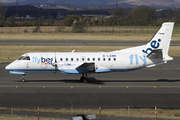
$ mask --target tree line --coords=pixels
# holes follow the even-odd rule
[[[16,21],[13,17],[5,18],[7,7],[3,6],[2,2],[1,4],[0,2],[0,27],[4,27],[9,26],[9,27],[18,26],[72,26],[75,28],[79,28],[83,29],[84,27],[93,26],[155,26],[160,25],[164,22],[168,22],[171,21],[175,22],[176,26],[180,24],[180,8],[175,10],[171,9],[167,9],[158,11],[154,8],[150,7],[140,7],[134,8],[129,11],[127,9],[119,7],[120,8],[115,9],[111,12],[112,16],[101,17],[103,16],[89,17],[85,17],[74,15],[66,15],[64,20],[62,21],[58,21],[52,18],[50,19],[42,19],[26,20]]]

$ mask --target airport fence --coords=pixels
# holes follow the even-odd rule
[[[92,33],[109,34],[124,34],[122,33],[129,34],[152,34],[156,33],[156,31],[161,27],[159,26],[143,26],[145,27],[139,26],[119,26],[106,26],[88,27],[76,27],[58,26],[33,26],[35,27],[29,26],[31,27],[0,27],[0,34],[6,33],[8,34],[33,33]],[[176,26],[173,31],[173,34],[179,34],[180,32],[180,28],[177,26]]]
[[[132,108],[129,106],[126,107],[128,108],[118,108],[110,109],[112,108],[106,109],[102,107],[100,105],[99,108],[90,108],[92,109],[87,108],[79,109],[81,108],[76,109],[78,108],[73,109],[73,107],[69,108],[55,109],[41,108],[37,107],[37,109],[30,109],[12,108],[14,107],[8,108],[1,108],[0,113],[1,114],[8,114],[12,116],[13,115],[20,115],[25,117],[23,118],[27,118],[27,116],[37,116],[38,120],[39,120],[39,116],[57,118],[57,119],[65,117],[65,118],[69,118],[78,114],[93,114],[98,117],[96,118],[100,120],[101,120],[101,117],[108,116],[112,118],[125,117],[143,118],[158,119],[179,119],[179,110],[177,109],[173,110],[173,109],[166,110],[168,109],[159,109],[156,105],[153,109],[143,108],[136,109],[138,108]]]

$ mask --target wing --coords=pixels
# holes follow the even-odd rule
[[[54,63],[53,66],[58,66],[57,67],[57,69],[63,73],[68,74],[76,74],[83,73],[94,72],[95,70],[95,63],[91,62],[92,63],[82,62],[60,62],[56,63],[56,65]]]
[[[83,63],[83,64],[78,67],[80,68],[81,67],[86,69],[92,72],[93,71],[95,70],[95,63]]]

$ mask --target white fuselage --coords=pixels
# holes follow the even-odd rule
[[[133,70],[148,66],[154,64],[154,61],[148,59],[145,54],[141,53],[135,53],[135,54],[127,52],[126,53],[120,52],[99,52],[101,53],[96,52],[92,53],[88,52],[75,52],[71,53],[63,52],[65,53],[53,52],[44,52],[40,53],[27,53],[21,56],[27,56],[31,59],[27,60],[17,60],[13,62],[6,67],[6,69],[10,71],[21,72],[58,72],[75,74],[86,73],[90,72],[87,69],[82,69],[78,70],[77,67],[83,63],[94,63],[95,69],[95,70],[91,72],[98,73],[106,72],[121,71],[126,71]],[[56,62],[57,64],[57,68],[52,65]],[[159,60],[155,60],[161,64],[162,60],[157,61]]]

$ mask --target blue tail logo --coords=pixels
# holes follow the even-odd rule
[[[142,50],[142,52],[148,54],[152,51],[154,50],[152,49],[156,49],[159,48],[161,40],[162,39],[158,39],[158,41],[154,40],[150,43],[151,47],[152,48],[147,48],[146,50]],[[150,51],[149,53],[147,52]]]

